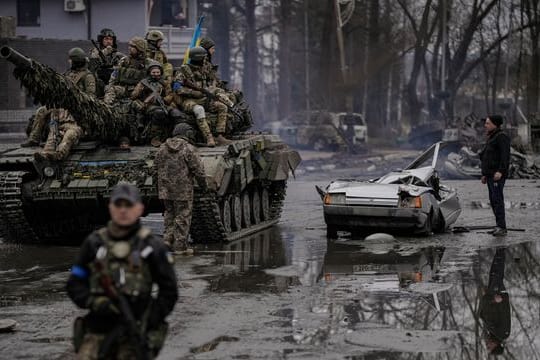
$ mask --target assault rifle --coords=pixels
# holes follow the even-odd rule
[[[106,295],[112,300],[116,301],[128,331],[130,339],[135,349],[137,360],[150,360],[148,345],[144,330],[139,327],[128,302],[124,295],[117,289],[118,286],[111,276],[105,271],[103,261],[97,261],[97,271],[100,273],[99,282],[101,286],[105,291]],[[118,331],[115,335],[122,335]],[[118,274],[122,279],[122,274]]]
[[[96,42],[96,41],[92,39],[91,41],[94,46],[98,52],[99,55],[101,59],[106,66],[111,66],[111,64],[109,64],[109,62],[107,58],[103,53],[99,46]]]
[[[232,106],[226,102],[225,102],[216,95],[211,92],[207,89],[202,87],[199,87],[190,81],[183,80],[183,84],[188,87],[194,90],[198,91],[202,93],[208,98],[212,100],[217,101],[227,106],[228,110],[236,116],[241,120],[243,119],[243,116]]]
[[[160,108],[168,115],[168,111],[167,106],[166,106],[160,93],[160,88],[156,86],[157,87],[154,87],[144,79],[140,82],[145,86],[153,92],[144,100],[144,103],[148,103],[152,101],[152,100],[157,103]]]

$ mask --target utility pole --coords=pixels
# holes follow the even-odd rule
[[[447,4],[446,0],[441,0],[442,17],[441,21],[442,31],[442,45],[441,68],[441,94],[445,95],[442,101],[442,107],[443,113],[446,109],[446,98],[447,100],[446,91],[446,60],[447,38]]]

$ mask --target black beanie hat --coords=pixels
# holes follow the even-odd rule
[[[500,127],[502,125],[503,121],[503,117],[500,115],[490,115],[486,118],[489,118],[492,123],[498,127]]]

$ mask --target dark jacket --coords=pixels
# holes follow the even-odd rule
[[[148,324],[148,328],[152,328],[160,324],[173,309],[178,297],[177,282],[172,262],[172,258],[164,244],[152,235],[143,239],[142,248],[150,246],[153,250],[144,260],[148,265],[153,283],[158,285],[159,289],[157,298],[152,301],[151,296],[126,297],[130,304],[131,309],[135,318],[141,319],[146,310],[151,306]],[[91,265],[95,260],[98,249],[103,245],[103,241],[96,230],[87,237],[81,247],[79,255],[73,267],[67,285],[67,291],[69,296],[75,304],[81,308],[88,308],[91,296],[90,282],[91,272]],[[121,322],[120,315],[114,316],[103,316],[90,311],[86,317],[87,325],[90,331],[97,333],[105,333]],[[110,238],[116,241],[132,239],[141,226],[137,225],[130,234],[123,238]]]
[[[495,129],[489,136],[484,147],[479,154],[481,162],[482,176],[492,176],[497,172],[501,172],[505,178],[508,174],[510,155],[510,139],[501,129]]]

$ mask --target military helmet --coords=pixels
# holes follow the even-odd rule
[[[194,128],[188,124],[186,123],[180,123],[175,126],[175,127],[172,133],[173,136],[179,136],[183,138],[192,143],[195,143],[196,138],[196,134]]]
[[[215,43],[212,39],[208,38],[202,38],[200,41],[200,46],[207,50],[212,49],[210,48],[215,47]]]
[[[157,43],[157,41],[162,40],[164,39],[164,35],[161,31],[157,30],[152,30],[148,31],[145,37],[145,38],[147,41]]]
[[[189,51],[189,59],[195,62],[201,62],[206,57],[207,53],[207,52],[204,48],[200,46],[198,46],[191,48]]]
[[[116,48],[117,46],[116,39],[116,35],[112,29],[107,28],[103,28],[98,35],[97,40],[98,38],[98,42],[102,47],[102,44],[103,38],[108,37],[112,37],[113,39],[113,47]]]
[[[84,50],[78,47],[77,47],[70,49],[68,53],[69,59],[70,59],[75,62],[81,62],[86,61],[87,57],[87,56]]]
[[[147,45],[146,40],[141,37],[136,36],[132,38],[131,38],[128,44],[136,49],[137,49],[137,51],[141,53],[145,53],[146,51]]]
[[[159,68],[161,70],[161,74],[163,74],[163,67],[161,63],[157,61],[153,60],[151,60],[148,64],[146,68],[147,72],[147,74],[150,74],[151,69],[156,67]]]

